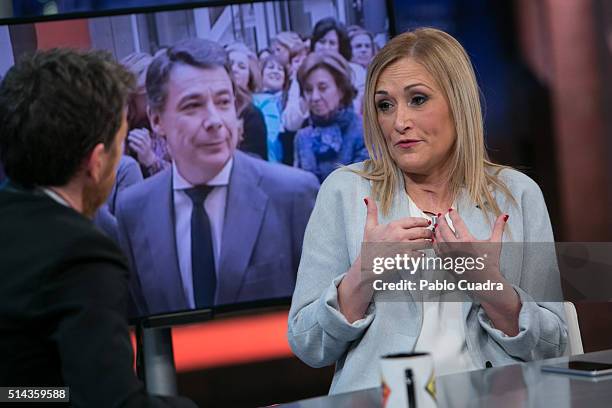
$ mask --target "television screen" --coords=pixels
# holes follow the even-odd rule
[[[0,75],[4,75],[23,53],[58,47],[106,50],[136,75],[137,89],[130,98],[127,115],[129,128],[115,187],[94,222],[118,243],[131,263],[131,314],[133,318],[214,307],[276,302],[289,299],[293,292],[304,233],[320,184],[336,168],[367,159],[361,122],[361,103],[368,63],[378,48],[385,44],[390,34],[387,8],[378,1],[370,1],[294,0],[204,6],[185,3],[183,8],[144,10],[131,14],[111,13],[56,16],[51,20],[12,21],[0,27]],[[214,65],[220,49],[228,64]]]

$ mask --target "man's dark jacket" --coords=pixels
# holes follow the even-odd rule
[[[126,314],[128,298],[128,269],[125,259],[115,244],[96,229],[89,220],[74,210],[55,201],[43,193],[6,185],[0,188],[0,386],[70,386],[72,407],[194,407],[192,402],[182,398],[164,398],[148,396],[133,370],[133,354],[129,336]]]

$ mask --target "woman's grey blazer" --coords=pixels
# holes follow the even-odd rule
[[[372,194],[370,182],[343,167],[333,172],[321,186],[305,235],[302,254],[288,322],[288,339],[293,352],[303,361],[314,368],[337,364],[329,394],[380,386],[378,359],[383,354],[413,351],[419,335],[423,317],[422,302],[414,301],[408,293],[405,302],[377,302],[375,296],[364,318],[350,324],[339,311],[337,288],[344,275],[360,252],[367,211],[362,199]],[[568,341],[557,265],[553,246],[542,247],[531,243],[554,241],[550,220],[541,191],[536,183],[527,176],[515,170],[505,169],[498,173],[515,198],[516,204],[497,191],[494,196],[502,211],[510,215],[504,235],[504,242],[512,241],[526,244],[513,246],[511,255],[504,245],[501,256],[502,273],[514,287],[521,298],[522,306],[519,316],[519,334],[511,338],[494,327],[478,302],[464,302],[462,306],[467,347],[476,367],[484,367],[488,362],[497,365],[561,356]],[[479,208],[462,191],[456,201],[456,209],[476,239],[489,239],[494,219]],[[408,215],[408,200],[401,175],[389,215],[384,216],[379,212],[379,223],[387,223]],[[363,164],[357,163],[350,168],[362,168]],[[535,299],[530,295],[535,292],[541,297]],[[539,299],[558,299],[545,302]]]

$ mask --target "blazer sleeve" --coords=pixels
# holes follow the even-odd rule
[[[117,222],[115,217],[111,213],[108,204],[104,204],[104,205],[100,207],[95,216],[93,220],[94,223],[99,229],[116,243],[119,244],[119,240],[117,230]]]
[[[526,185],[520,197],[516,197],[522,211],[523,235],[523,257],[521,279],[519,285],[513,285],[522,303],[519,315],[519,333],[515,336],[509,336],[495,328],[483,309],[479,307],[478,320],[483,330],[512,358],[522,361],[529,361],[556,357],[562,355],[567,343],[567,329],[562,300],[563,299],[558,268],[556,259],[552,227],[543,196],[539,186],[525,175],[521,175]]]
[[[125,156],[126,164],[123,168],[117,175],[117,194],[121,193],[125,189],[133,185],[143,181],[143,177],[142,172],[138,163],[133,159],[129,156]]]
[[[345,220],[343,216],[343,198],[337,185],[352,181],[346,179],[347,170],[341,169],[331,174],[322,185],[306,230],[295,290],[289,314],[288,331],[288,338],[291,349],[302,361],[313,367],[321,367],[333,364],[346,352],[351,342],[360,338],[373,320],[375,311],[372,303],[364,319],[349,323],[339,310],[337,288],[350,265],[346,236]]]
[[[128,219],[133,213],[128,210],[126,200],[119,200],[117,208],[116,219],[117,238],[123,254],[127,257],[129,269],[129,286],[128,317],[134,317],[149,315],[148,310],[141,287],[131,240],[127,228]]]
[[[62,375],[66,384],[70,387],[72,405],[76,407],[195,407],[194,403],[184,398],[163,398],[147,395],[143,385],[136,377],[133,370],[133,354],[126,317],[127,295],[127,268],[116,247],[102,236],[88,235],[75,240],[71,258],[60,271],[56,273],[42,291],[48,305],[50,320],[54,322],[51,337],[56,346],[60,356]]]

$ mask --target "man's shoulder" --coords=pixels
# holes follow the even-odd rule
[[[120,161],[118,167],[118,172],[120,172],[123,170],[135,167],[139,168],[139,164],[135,159],[128,155],[125,154],[121,156]]]
[[[138,210],[147,201],[142,201],[151,199],[151,193],[159,193],[164,191],[169,192],[171,188],[171,168],[167,168],[156,174],[130,186],[123,190],[119,196],[118,201],[118,206],[124,210],[129,209],[134,209]]]
[[[271,186],[278,190],[291,191],[297,191],[305,189],[318,189],[319,183],[315,175],[309,172],[282,164],[272,163],[256,158],[252,157],[247,154],[237,152],[237,158],[242,161],[245,166],[249,167],[259,175],[260,179],[260,184]]]
[[[96,228],[92,221],[70,208],[58,203],[44,195],[23,193],[8,197],[2,192],[0,223],[4,225],[7,231],[14,231],[10,234],[16,239],[27,236],[29,245],[39,247],[36,252],[46,253],[51,257],[62,257],[69,264],[71,259],[99,259],[104,258],[116,262],[123,263],[121,252],[112,240],[107,237]]]

